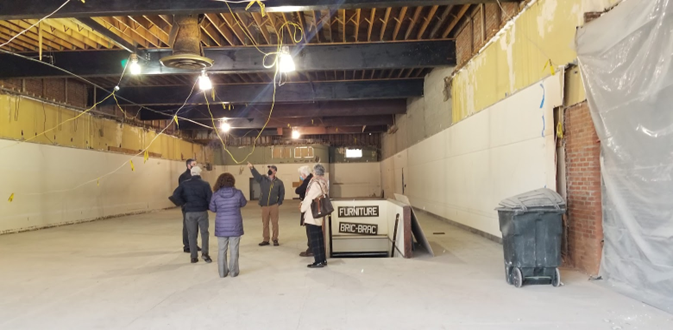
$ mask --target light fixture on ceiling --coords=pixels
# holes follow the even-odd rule
[[[221,131],[227,133],[231,130],[231,125],[225,120],[227,119],[223,119],[221,122],[220,127]]]
[[[205,69],[199,77],[199,86],[200,90],[205,91],[211,90],[212,88],[212,83],[206,72],[205,73]]]
[[[295,64],[291,54],[290,55],[289,47],[287,46],[283,46],[279,55],[278,66],[279,64],[279,71],[283,73],[294,72],[296,68],[295,69]]]
[[[292,133],[292,139],[299,139],[301,135],[299,131],[297,130],[293,130]]]
[[[140,65],[139,62],[137,54],[133,53],[135,54],[131,54],[129,66],[129,70],[132,75],[136,75],[140,74],[142,70]]]

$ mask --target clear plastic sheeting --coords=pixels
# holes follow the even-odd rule
[[[612,286],[623,293],[673,313],[673,49],[673,0],[627,0],[578,31],[577,51],[590,109],[602,147],[603,207],[604,242],[601,275]]]

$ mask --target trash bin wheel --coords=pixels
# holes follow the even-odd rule
[[[558,287],[561,286],[561,277],[560,272],[558,268],[555,268],[555,272],[552,278],[552,283],[551,283],[554,287]]]
[[[523,285],[523,275],[521,269],[517,267],[516,267],[512,269],[512,284],[517,288],[521,288]]]
[[[512,278],[512,267],[511,267],[506,264],[505,265],[505,270],[506,278],[506,282],[511,285],[512,283],[513,285]]]

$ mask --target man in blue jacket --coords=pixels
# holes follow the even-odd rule
[[[173,194],[173,198],[184,202],[183,208],[185,212],[185,216],[192,264],[198,262],[197,238],[198,234],[197,230],[200,229],[202,242],[202,259],[209,264],[212,260],[209,255],[209,231],[208,210],[212,194],[210,185],[202,179],[200,175],[202,171],[200,167],[195,166],[190,170],[191,178],[182,182]]]

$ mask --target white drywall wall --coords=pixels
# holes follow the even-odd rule
[[[382,185],[387,198],[396,193],[403,193],[408,196],[413,206],[490,234],[500,237],[497,214],[494,209],[502,199],[527,191],[544,187],[556,189],[556,172],[553,109],[562,105],[562,72],[528,88],[388,158],[381,162]],[[403,192],[402,173],[406,185]]]
[[[154,210],[174,206],[167,198],[178,185],[178,177],[185,169],[184,162],[151,158],[144,164],[142,155],[133,159],[135,172],[127,162],[132,156],[122,154],[30,143],[17,143],[16,141],[0,140],[0,148],[3,148],[3,161],[0,165],[0,196],[2,200],[0,210],[0,232],[10,232],[89,220],[122,214]],[[115,174],[96,180],[102,175],[121,167]],[[13,193],[15,194],[13,202],[8,202],[8,198]]]

